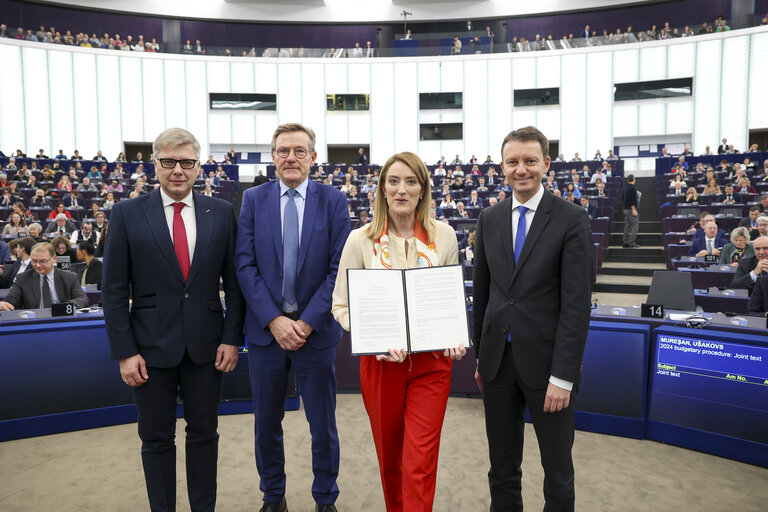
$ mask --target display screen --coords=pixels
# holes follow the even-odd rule
[[[700,336],[691,336],[689,331],[669,329],[656,333],[651,370],[651,387],[648,419],[723,435],[768,445],[768,347],[764,337],[702,331]]]

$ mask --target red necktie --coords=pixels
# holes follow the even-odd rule
[[[190,268],[190,263],[189,250],[186,231],[183,219],[181,215],[181,211],[185,204],[177,202],[173,204],[174,208],[173,229],[174,248],[180,267],[183,276],[186,282],[188,277]]]

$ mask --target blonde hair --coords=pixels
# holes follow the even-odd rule
[[[196,159],[199,159],[200,153],[200,144],[192,133],[182,128],[175,127],[169,128],[159,134],[153,143],[153,152],[156,158],[159,153],[168,146],[177,147],[191,144],[194,150]]]
[[[310,140],[309,148],[308,149],[309,153],[314,153],[316,140],[315,132],[311,128],[300,123],[285,123],[277,127],[272,137],[271,144],[271,149],[273,152],[277,150],[276,144],[276,140],[280,134],[285,133],[298,132],[302,132],[307,134]]]
[[[421,196],[416,208],[416,217],[419,224],[426,229],[430,241],[434,241],[435,225],[428,212],[431,206],[431,185],[429,172],[419,156],[411,152],[401,152],[391,156],[384,165],[380,173],[375,196],[375,205],[373,219],[367,228],[367,234],[369,238],[376,239],[383,233],[388,221],[388,206],[385,189],[388,171],[393,164],[397,162],[403,163],[413,171],[421,187]]]

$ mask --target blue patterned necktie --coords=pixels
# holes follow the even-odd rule
[[[526,218],[525,214],[528,210],[528,208],[523,206],[518,206],[519,217],[514,244],[514,253],[515,263],[517,264],[520,255],[525,241],[526,233]]]
[[[283,213],[283,290],[284,308],[290,311],[297,311],[295,289],[299,248],[299,228],[297,207],[294,199],[297,193],[296,189],[289,189],[286,193],[289,197]]]

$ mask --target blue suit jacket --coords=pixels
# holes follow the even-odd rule
[[[768,312],[768,275],[762,275],[757,277],[753,290],[750,296],[747,308],[749,312],[763,313]]]
[[[691,246],[688,252],[688,256],[695,256],[699,251],[707,249],[706,236],[701,237],[693,239]],[[724,236],[723,236],[718,233],[715,238],[714,248],[721,248],[728,244],[729,240]]]
[[[112,210],[103,263],[102,294],[106,327],[113,359],[123,359],[140,353],[150,367],[171,367],[180,363],[186,350],[197,365],[214,360],[219,344],[241,345],[242,341],[243,301],[235,275],[234,258],[236,224],[232,203],[194,193],[197,237],[188,280],[183,279],[163,210],[160,190],[117,203]],[[220,278],[223,279],[227,312],[225,318],[219,295]],[[131,295],[133,301],[129,312],[128,300]]]
[[[351,227],[345,194],[330,186],[316,183],[310,180],[308,184],[301,234],[296,285],[296,295],[300,317],[314,329],[307,341],[317,348],[323,348],[338,343],[343,331],[331,314],[332,295],[341,253]],[[241,209],[235,259],[238,279],[247,304],[245,319],[245,331],[249,344],[265,346],[272,342],[273,337],[268,327],[269,321],[282,314],[282,278],[283,258],[279,179],[244,191]]]

